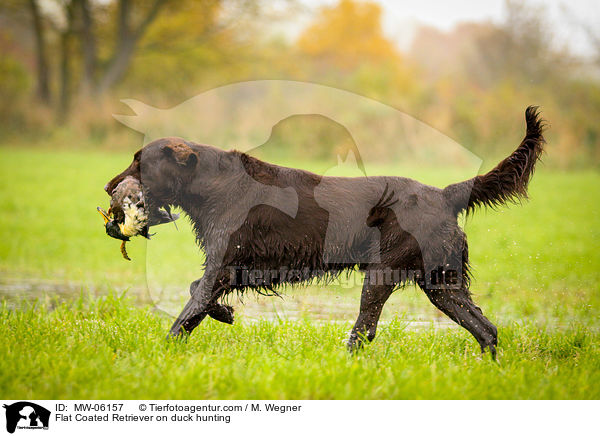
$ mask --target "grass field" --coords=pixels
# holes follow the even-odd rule
[[[201,276],[201,257],[186,222],[180,219],[179,232],[172,225],[157,227],[157,236],[148,243],[137,239],[128,246],[132,263],[121,259],[117,241],[106,238],[96,206],[107,206],[108,198],[102,189],[107,180],[128,165],[132,154],[85,151],[34,151],[0,147],[0,272],[2,348],[0,363],[0,396],[7,398],[575,398],[600,398],[600,358],[598,349],[600,305],[600,215],[600,175],[595,172],[564,172],[540,169],[530,186],[531,202],[495,212],[482,210],[465,223],[475,275],[472,290],[476,301],[500,330],[499,364],[480,357],[477,342],[464,330],[440,325],[442,318],[421,293],[412,288],[398,291],[386,306],[378,338],[358,356],[349,357],[343,343],[358,311],[359,287],[340,284],[324,288],[315,286],[287,291],[283,300],[262,298],[237,306],[237,325],[227,326],[208,320],[195,331],[187,344],[163,341],[172,319],[154,306],[172,313],[184,300],[189,282]],[[420,180],[441,186],[460,179],[455,172],[423,169]],[[402,168],[380,167],[382,173],[402,175]],[[318,169],[319,163],[302,163],[305,168]]]
[[[185,343],[169,343],[163,339],[171,320],[158,316],[147,308],[137,308],[125,299],[110,295],[91,302],[76,301],[49,309],[42,305],[15,311],[3,308],[0,317],[2,332],[0,374],[1,396],[19,398],[67,398],[254,399],[304,399],[519,398],[600,398],[598,334],[580,325],[563,328],[545,328],[531,323],[506,325],[502,328],[499,364],[480,357],[477,344],[463,332],[431,329],[409,330],[405,322],[397,320],[386,325],[377,340],[356,357],[349,356],[343,345],[350,324],[318,323],[309,320],[245,323],[228,326],[209,320]]]

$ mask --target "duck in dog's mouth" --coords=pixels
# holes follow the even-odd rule
[[[100,207],[97,207],[98,212],[103,216],[106,234],[111,237],[123,241],[121,245],[121,253],[125,259],[131,260],[127,254],[125,244],[132,237],[140,235],[148,239],[151,237],[148,232],[149,226],[176,220],[178,215],[173,216],[168,209],[167,212],[159,211],[157,219],[150,220],[149,214],[145,206],[143,193],[140,182],[136,178],[129,176],[119,183],[112,193],[111,197],[110,208],[106,211]]]

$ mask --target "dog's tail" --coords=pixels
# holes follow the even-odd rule
[[[511,202],[515,202],[527,197],[527,189],[530,179],[534,172],[536,164],[542,153],[545,142],[543,132],[545,125],[539,114],[538,107],[531,106],[526,109],[525,115],[527,127],[525,137],[517,149],[487,174],[480,175],[460,183],[449,185],[444,189],[443,193],[456,215],[465,210],[469,213],[473,212],[477,206],[491,207],[493,208]]]

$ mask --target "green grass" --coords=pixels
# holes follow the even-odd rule
[[[179,232],[171,225],[157,227],[157,235],[148,243],[138,238],[127,246],[132,262],[121,259],[119,242],[106,237],[96,207],[109,205],[103,184],[129,164],[132,154],[65,150],[58,151],[0,148],[0,296],[5,303],[0,313],[3,333],[0,396],[16,398],[533,398],[599,398],[598,341],[600,306],[600,174],[592,171],[574,173],[540,169],[532,180],[529,203],[495,211],[479,211],[465,223],[475,275],[472,287],[475,301],[500,329],[499,365],[480,357],[476,341],[460,328],[431,328],[432,322],[444,319],[419,291],[411,288],[397,292],[386,305],[378,338],[357,357],[347,356],[343,342],[358,310],[360,286],[314,286],[286,291],[284,300],[261,297],[236,306],[238,318],[233,327],[206,320],[194,333],[187,344],[167,344],[163,339],[172,319],[151,308],[160,298],[160,307],[178,308],[186,297],[188,284],[201,275],[202,258],[185,220],[179,220]],[[459,172],[422,169],[416,174],[421,181],[439,186],[461,179]],[[403,175],[403,169],[383,165],[374,172]],[[109,288],[120,294],[127,289],[127,300],[106,295]],[[90,301],[77,299],[80,290],[97,296]],[[305,168],[318,170],[323,164],[303,163]],[[414,320],[426,322],[427,327],[414,329]],[[57,291],[66,302],[56,303],[53,296]],[[24,306],[23,297],[35,305],[35,310]]]
[[[87,303],[84,299],[52,307],[42,304],[19,310],[1,309],[0,320],[4,340],[0,342],[0,396],[14,398],[74,398],[239,399],[506,399],[600,399],[600,357],[597,332],[578,326],[548,330],[532,324],[509,324],[502,329],[498,364],[487,356],[480,356],[478,347],[465,331],[427,328],[415,331],[407,329],[407,322],[395,320],[383,326],[378,339],[356,356],[350,356],[343,345],[350,323],[316,323],[310,320],[247,323],[228,326],[209,320],[185,343],[165,341],[165,333],[170,321],[147,309],[137,308],[125,299],[110,295]]]

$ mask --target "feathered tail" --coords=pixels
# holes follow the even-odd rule
[[[539,114],[538,107],[531,106],[526,109],[525,115],[527,128],[525,137],[517,149],[488,173],[456,184],[448,185],[443,192],[445,197],[457,215],[464,210],[471,214],[477,206],[491,207],[493,208],[511,202],[515,202],[523,198],[527,198],[527,189],[530,179],[534,172],[536,164],[542,154],[545,141],[543,135],[544,123]]]

